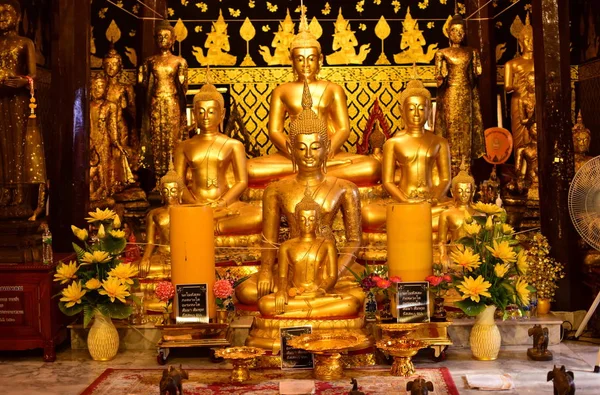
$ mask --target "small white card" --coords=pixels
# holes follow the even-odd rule
[[[466,379],[469,387],[473,389],[486,390],[492,391],[501,390],[509,390],[514,388],[514,382],[509,374],[477,374],[473,375],[466,375]]]
[[[280,395],[308,395],[315,394],[315,384],[313,380],[283,380],[285,381],[280,381],[279,388]]]

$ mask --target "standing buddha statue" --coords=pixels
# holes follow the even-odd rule
[[[25,157],[25,142],[30,99],[29,80],[36,78],[36,61],[34,44],[30,39],[18,35],[17,30],[21,15],[20,3],[15,0],[0,0],[0,206],[9,205],[20,205],[23,201],[22,184],[30,181],[24,178],[25,168],[38,167],[44,163],[44,158],[33,157],[29,158]]]
[[[114,184],[114,165],[111,148],[111,142],[116,140],[118,135],[117,128],[116,106],[106,101],[106,89],[107,83],[105,79],[100,77],[92,80],[90,92],[91,97],[90,106],[90,202],[102,201],[108,198],[112,193],[112,188]]]
[[[186,112],[186,95],[188,87],[188,66],[185,59],[170,53],[175,40],[175,33],[173,27],[165,20],[158,23],[155,30],[155,37],[160,53],[149,57],[143,63],[139,70],[138,81],[148,89],[150,126],[150,138],[154,163],[154,170],[157,181],[167,172],[173,150],[176,144],[181,141],[187,129]]]
[[[505,63],[505,81],[504,88],[507,93],[512,93],[511,104],[511,130],[513,137],[513,148],[515,156],[518,148],[530,142],[530,137],[525,126],[522,122],[522,112],[520,106],[520,101],[521,97],[525,92],[527,81],[527,76],[534,72],[533,49],[533,30],[530,24],[529,14],[527,14],[525,26],[521,24],[517,34],[518,41],[521,52],[520,56]]]
[[[471,160],[481,157],[485,154],[484,136],[477,81],[482,72],[482,68],[478,51],[472,48],[463,46],[462,43],[466,33],[466,25],[461,15],[455,15],[449,23],[448,34],[450,41],[450,46],[438,51],[435,56],[435,73],[438,89],[437,108],[435,126],[435,133],[449,140],[452,163],[452,174],[458,174],[461,159],[464,155],[467,160],[467,172],[470,168]]]
[[[406,125],[405,133],[398,134],[386,141],[383,148],[383,173],[382,180],[383,186],[395,202],[410,203],[429,201],[432,205],[432,212],[436,223],[440,212],[445,208],[441,203],[447,200],[446,194],[450,185],[450,150],[446,139],[427,130],[424,126],[428,119],[431,108],[431,95],[421,81],[413,80],[408,83],[407,87],[400,96],[400,104]],[[363,207],[362,213],[363,225],[365,230],[374,231],[382,231],[386,225],[386,205],[381,203],[374,203]],[[438,179],[434,182],[434,168],[437,168]]]
[[[530,138],[529,143],[523,145],[517,149],[515,159],[515,168],[517,173],[516,190],[520,193],[527,191],[527,199],[531,202],[539,201],[538,155],[537,138],[537,125],[533,117],[528,130]]]
[[[581,110],[580,110],[577,117],[577,121],[572,130],[574,148],[575,160],[575,170],[576,172],[588,161],[594,157],[588,155],[591,139],[591,134],[589,129],[585,127],[582,119]]]
[[[345,92],[340,85],[318,79],[318,74],[323,62],[323,57],[320,44],[309,30],[306,15],[302,14],[299,31],[290,45],[291,62],[297,80],[279,85],[271,95],[268,130],[270,140],[278,150],[277,153],[250,159],[248,162],[249,184],[263,184],[293,174],[295,170],[291,159],[290,140],[284,131],[286,114],[292,123],[302,111],[303,93],[305,81],[309,87],[307,94],[311,96],[313,112],[327,124],[331,147],[326,165],[328,174],[362,185],[371,185],[380,181],[381,164],[375,158],[341,151],[350,134],[350,125]]]
[[[262,228],[261,208],[239,201],[239,197],[248,186],[245,146],[238,140],[225,136],[220,130],[225,114],[225,105],[223,97],[212,84],[206,83],[194,97],[194,115],[199,131],[195,136],[178,144],[175,150],[174,159],[176,172],[183,180],[191,169],[191,184],[183,190],[183,202],[187,204],[211,205],[214,209],[215,235],[249,234],[260,233]],[[233,180],[231,186],[228,182],[227,171],[230,167],[233,171]]]

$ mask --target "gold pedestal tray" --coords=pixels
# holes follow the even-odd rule
[[[442,361],[446,359],[446,348],[453,344],[448,335],[448,328],[452,323],[451,321],[444,322],[416,323],[401,323],[377,324],[377,328],[382,332],[375,332],[376,339],[413,339],[422,341],[426,343],[426,347],[433,349],[433,360],[437,362]]]
[[[242,383],[246,381],[250,378],[249,370],[249,366],[256,357],[263,355],[265,351],[261,349],[253,347],[231,347],[229,348],[215,350],[215,356],[219,358],[223,358],[231,361],[233,367],[230,379],[232,383]]]
[[[427,343],[419,340],[409,339],[387,339],[385,340],[381,340],[376,343],[377,348],[393,356],[395,358],[390,372],[392,376],[400,376],[409,377],[415,373],[415,369],[411,358],[422,348],[427,347]]]
[[[315,379],[320,380],[331,380],[343,378],[343,365],[341,362],[341,353],[353,348],[368,341],[365,335],[360,334],[337,332],[321,332],[311,334],[301,335],[288,341],[288,345],[294,348],[302,349],[310,352],[314,355],[315,363],[313,371]]]
[[[161,339],[157,345],[158,350],[157,361],[160,365],[166,365],[171,348],[205,347],[230,346],[230,343],[227,337],[229,326],[228,324],[209,323],[190,323],[188,324],[156,325],[156,328],[160,329],[162,334]]]

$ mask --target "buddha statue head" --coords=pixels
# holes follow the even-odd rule
[[[21,16],[21,7],[19,1],[15,0],[0,0],[0,32],[14,31],[17,29]]]
[[[527,13],[525,25],[523,25],[517,36],[517,39],[522,53],[529,52],[533,52],[533,31],[532,27],[530,23],[530,17],[529,13]]]
[[[103,69],[107,76],[111,77],[116,77],[122,70],[123,65],[122,62],[122,58],[118,52],[114,49],[114,45],[111,41],[109,50],[105,56],[102,61],[102,65]]]
[[[591,138],[591,134],[589,130],[584,126],[582,119],[581,111],[579,111],[577,118],[577,122],[574,126],[572,130],[573,134],[574,152],[577,154],[587,154],[589,150]]]
[[[295,214],[297,222],[299,225],[300,231],[302,235],[317,235],[320,229],[321,221],[320,214],[321,216],[321,207],[314,200],[307,191],[307,192],[303,198],[295,207]]]
[[[106,87],[107,83],[105,79],[101,77],[97,77],[92,80],[91,85],[90,93],[92,101],[98,101],[105,98],[106,92]]]
[[[224,99],[222,95],[215,86],[210,83],[208,79],[208,70],[207,73],[207,80],[206,82],[194,97],[193,101],[194,115],[197,127],[199,128],[201,132],[217,130],[223,121],[225,114],[225,106]]]
[[[166,19],[158,22],[155,27],[155,39],[158,47],[162,50],[166,50],[170,49],[173,45],[175,41],[175,33],[174,29]]]
[[[289,140],[287,144],[288,152],[290,154],[295,172],[298,167],[301,170],[309,170],[317,168],[321,168],[324,173],[326,172],[326,163],[330,148],[330,140],[328,134],[328,129],[327,122],[316,114],[312,109],[312,99],[309,89],[307,80],[305,78],[302,100],[303,111],[290,123]]]
[[[431,105],[431,93],[426,89],[421,81],[417,80],[412,80],[408,82],[406,89],[402,93],[400,97],[400,103],[402,110],[403,119],[408,129],[423,128],[429,117]]]
[[[303,11],[301,18],[298,34],[295,36],[290,45],[290,56],[295,76],[315,77],[318,73],[323,63],[323,57],[320,44],[315,36],[310,32],[306,16]]]
[[[183,178],[174,171],[172,163],[171,162],[169,170],[160,180],[160,192],[163,202],[167,206],[176,205],[180,205],[185,185]]]
[[[459,173],[452,179],[451,186],[451,193],[455,201],[455,206],[466,206],[471,202],[475,192],[475,180],[466,170],[465,162],[463,157]]]
[[[449,23],[448,28],[448,36],[450,40],[451,44],[459,44],[463,41],[466,34],[466,25],[464,20],[460,14],[455,14],[452,18]]]

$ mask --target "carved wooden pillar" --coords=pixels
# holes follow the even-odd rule
[[[65,252],[72,251],[71,243],[73,238],[70,228],[72,224],[83,226],[87,212],[87,203],[89,198],[89,77],[90,31],[91,10],[89,1],[75,0],[52,0],[52,56],[51,107],[53,118],[51,139],[46,142],[49,162],[47,167],[50,184],[50,225],[53,236],[53,246],[56,251]]]
[[[542,232],[548,239],[551,246],[551,255],[558,261],[565,265],[566,277],[560,284],[556,297],[556,308],[560,310],[581,308],[581,262],[576,244],[577,237],[571,222],[568,209],[568,195],[569,185],[574,175],[573,148],[570,119],[571,115],[570,62],[569,39],[569,0],[532,0],[532,22],[534,34],[534,55],[536,94],[536,117],[538,129],[538,141],[540,196],[540,211]]]

